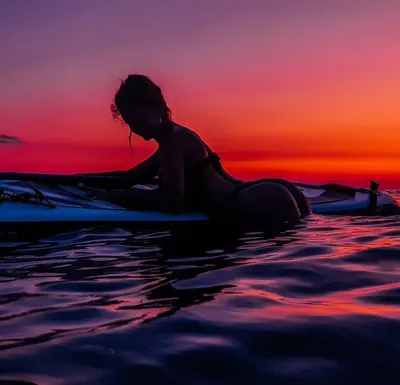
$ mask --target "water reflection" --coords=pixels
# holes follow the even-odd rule
[[[202,231],[185,228],[158,232],[143,230],[139,232],[128,229],[78,232],[60,235],[40,240],[13,252],[14,256],[5,257],[0,265],[2,281],[8,281],[8,289],[0,290],[2,303],[8,310],[0,320],[15,328],[26,324],[39,325],[51,323],[54,331],[49,334],[43,327],[25,328],[24,335],[29,334],[30,344],[42,343],[47,340],[62,337],[67,333],[73,334],[117,328],[131,324],[136,324],[172,314],[181,309],[212,300],[221,292],[236,285],[227,283],[219,284],[212,279],[208,280],[206,274],[218,270],[226,270],[235,265],[250,263],[249,252],[268,242],[265,248],[280,247],[295,240],[296,229],[283,232],[271,230],[248,234],[242,231],[230,231],[203,226]],[[1,350],[13,348],[28,342],[16,342],[16,333],[7,333],[15,337],[3,340]],[[195,287],[185,288],[181,284],[202,275],[201,282]],[[73,324],[66,323],[69,314],[74,314]],[[89,313],[92,308],[100,309],[99,314]],[[18,302],[18,309],[11,305]]]
[[[375,383],[395,384],[393,375],[400,375],[397,364],[400,357],[395,343],[400,338],[398,324],[400,303],[399,218],[362,218],[313,216],[296,228],[281,230],[266,229],[249,231],[210,227],[184,227],[172,229],[86,229],[1,247],[3,254],[0,263],[0,378],[22,379],[40,384],[66,383],[81,384],[128,384],[134,378],[140,383],[190,383],[196,377],[199,383],[250,383],[293,384],[327,383],[327,371],[332,383]]]

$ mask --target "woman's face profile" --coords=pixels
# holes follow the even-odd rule
[[[153,109],[139,104],[135,104],[130,106],[122,111],[121,112],[121,116],[124,121],[130,128],[133,133],[140,136],[146,140],[151,140],[154,128],[160,124],[162,120],[160,114]]]

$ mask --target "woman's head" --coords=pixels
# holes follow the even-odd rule
[[[146,76],[137,74],[133,74],[128,76],[122,83],[114,98],[114,102],[111,106],[111,110],[114,117],[121,117],[124,121],[131,129],[135,133],[141,136],[146,140],[150,140],[153,136],[156,127],[161,123],[170,121],[171,115],[170,111],[162,94],[161,89]]]

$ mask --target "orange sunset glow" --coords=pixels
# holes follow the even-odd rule
[[[127,140],[129,128],[112,119],[109,107],[120,80],[130,73],[144,73],[161,86],[176,121],[198,132],[221,157],[225,168],[235,176],[251,179],[261,177],[281,177],[296,181],[323,182],[331,181],[366,186],[370,177],[386,188],[400,188],[400,117],[398,105],[400,45],[399,3],[350,0],[327,3],[315,0],[278,2],[270,0],[219,2],[209,0],[188,2],[155,0],[134,2],[116,1],[30,1],[16,0],[0,5],[1,58],[0,127],[0,171],[55,173],[63,174],[131,168],[155,149],[155,145],[134,137],[132,154]]]

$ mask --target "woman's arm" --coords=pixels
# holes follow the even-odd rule
[[[161,190],[152,191],[134,190],[136,189],[104,191],[96,189],[88,189],[92,190],[97,199],[103,199],[132,210],[145,210],[166,212],[172,214],[179,214],[183,212],[185,208],[184,159],[181,151],[175,148],[176,143],[167,143],[163,145],[163,149],[160,153],[159,160],[163,176],[163,184]]]
[[[129,177],[138,182],[136,183],[143,183],[150,182],[158,174],[160,166],[159,155],[159,150],[157,150],[149,157],[131,169],[127,170],[113,171],[108,172],[94,173],[80,174],[78,175],[99,176],[126,177]]]

